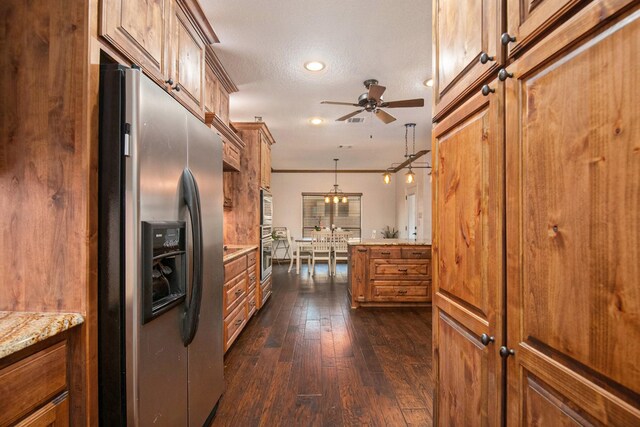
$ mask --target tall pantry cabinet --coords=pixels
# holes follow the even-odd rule
[[[434,365],[436,381],[435,419],[439,425],[640,425],[640,102],[640,9],[638,1],[506,0],[506,10],[499,9],[503,2],[434,0],[434,217]]]

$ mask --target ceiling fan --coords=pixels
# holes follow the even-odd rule
[[[320,104],[344,105],[360,107],[362,108],[335,120],[338,121],[344,121],[359,114],[364,111],[372,112],[382,121],[386,124],[393,122],[397,119],[381,108],[395,108],[420,107],[424,107],[424,99],[421,98],[415,99],[395,101],[383,101],[382,96],[386,89],[386,87],[378,85],[378,81],[374,79],[364,80],[364,85],[369,91],[360,95],[357,103],[325,101]]]

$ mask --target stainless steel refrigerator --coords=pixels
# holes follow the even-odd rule
[[[99,288],[98,292],[99,390],[100,420],[102,425],[157,426],[202,426],[211,422],[223,391],[222,236],[223,199],[222,192],[222,143],[219,137],[156,84],[137,70],[111,64],[102,66],[100,89],[99,212]]]

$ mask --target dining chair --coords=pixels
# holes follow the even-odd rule
[[[333,240],[332,244],[333,252],[333,260],[332,267],[333,275],[336,275],[338,261],[348,261],[348,239],[352,232],[338,231],[333,232]]]
[[[315,275],[315,265],[317,261],[326,261],[328,266],[329,274],[332,275],[331,262],[332,251],[331,246],[331,233],[324,231],[314,231],[312,234],[312,267],[311,265],[312,275]]]
[[[302,245],[296,243],[292,237],[288,227],[286,231],[286,236],[289,247],[290,258],[291,258],[289,267],[288,272],[290,272],[292,268],[295,259],[296,265],[296,273],[300,273],[300,258],[306,259],[308,265],[308,269],[310,272],[312,252],[307,248],[303,248]]]

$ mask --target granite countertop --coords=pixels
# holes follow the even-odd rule
[[[223,258],[224,263],[231,261],[248,253],[252,251],[257,249],[259,247],[256,245],[224,245],[228,249],[224,251]]]
[[[359,242],[349,242],[349,246],[360,246],[364,245],[369,246],[409,246],[431,246],[431,242],[424,240],[393,239],[363,239]]]
[[[0,359],[19,351],[34,344],[56,335],[84,322],[84,318],[81,314],[73,313],[33,312],[0,311]]]

